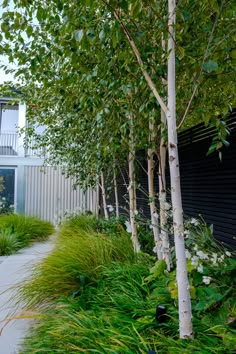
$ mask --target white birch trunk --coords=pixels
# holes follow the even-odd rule
[[[100,206],[99,197],[99,182],[98,180],[96,187],[96,198],[95,213],[96,219],[98,219],[99,215],[99,211],[100,207],[98,206]]]
[[[136,189],[135,168],[134,161],[135,163],[135,150],[134,135],[133,120],[132,115],[129,116],[130,122],[130,126],[129,147],[129,157],[128,155],[129,162],[128,160],[129,166],[129,184],[128,188],[129,194],[130,220],[132,235],[132,240],[135,252],[139,252],[140,250],[140,246],[138,238],[137,225],[135,217],[136,216],[137,208]]]
[[[165,113],[161,109],[161,121],[162,125],[161,132],[159,160],[159,194],[160,216],[160,235],[162,243],[162,259],[166,261],[167,266],[167,270],[170,271],[171,265],[171,256],[169,240],[169,236],[167,231],[167,221],[166,198],[166,172],[165,174],[166,166],[166,161],[167,143],[163,135],[166,128],[166,118]]]
[[[159,232],[158,221],[158,215],[155,200],[154,174],[154,166],[155,168],[154,156],[155,152],[154,145],[156,139],[156,135],[155,128],[153,121],[153,117],[150,117],[149,122],[149,137],[148,160],[148,182],[149,200],[151,220],[151,222],[153,230],[154,241],[155,247],[155,252],[157,256],[158,260],[159,260],[163,259],[162,254],[162,247],[161,240]]]
[[[117,218],[119,218],[119,202],[118,193],[117,180],[116,176],[115,165],[114,167],[113,177],[114,187],[115,201],[116,217]]]
[[[183,217],[182,203],[180,182],[179,163],[177,143],[176,120],[176,100],[175,77],[175,22],[176,0],[168,0],[169,12],[168,29],[169,27],[168,46],[168,51],[170,54],[168,60],[168,108],[167,113],[168,135],[168,142],[169,160],[171,183],[171,193],[173,212],[173,221],[175,242],[177,269],[178,300],[179,312],[179,330],[180,338],[190,338],[193,336],[192,325],[191,302],[190,300],[189,285],[187,273],[184,238]]]
[[[103,204],[104,216],[107,221],[109,219],[107,207],[106,198],[105,184],[104,179],[104,175],[102,171],[101,174],[101,188],[102,196]]]

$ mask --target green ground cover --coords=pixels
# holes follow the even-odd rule
[[[156,262],[153,256],[145,253],[134,255],[129,233],[125,231],[122,223],[101,220],[97,222],[92,216],[81,216],[72,218],[61,225],[55,247],[52,253],[33,269],[32,277],[20,288],[20,298],[26,302],[26,308],[30,314],[34,313],[36,320],[24,342],[22,354],[45,353],[99,353],[122,354],[146,353],[150,350],[165,354],[212,353],[225,353],[234,352],[236,345],[236,329],[235,282],[236,261],[228,251],[218,246],[212,237],[212,229],[203,224],[193,225],[189,223],[186,243],[188,248],[187,253],[193,312],[194,340],[178,340],[177,289],[175,279],[175,267],[168,273],[163,262]],[[161,315],[156,310],[160,304],[167,312]]]

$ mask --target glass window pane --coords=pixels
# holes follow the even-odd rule
[[[15,169],[7,169],[0,168],[0,197],[6,198],[6,200],[10,203],[8,204],[14,205],[15,184]]]
[[[6,132],[11,133],[17,133],[18,121],[18,106],[9,106],[3,105],[2,107],[1,126],[1,131],[2,133]]]

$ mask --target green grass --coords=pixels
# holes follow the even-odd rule
[[[11,233],[11,231],[7,229],[5,230],[0,230],[0,256],[4,256],[12,254],[12,253],[20,248],[20,243],[17,238],[16,234]]]
[[[29,245],[34,241],[41,241],[46,239],[53,233],[54,229],[51,223],[43,221],[38,218],[15,214],[11,214],[7,215],[0,215],[0,254],[5,255],[13,253],[17,250],[21,248],[25,247]],[[6,243],[8,246],[6,247]]]
[[[97,282],[104,268],[108,266],[114,261],[125,262],[132,262],[135,258],[131,241],[129,235],[123,233],[118,237],[115,235],[109,238],[96,233],[92,228],[80,227],[77,223],[73,224],[66,222],[59,231],[54,250],[40,265],[35,266],[32,277],[22,289],[22,293],[25,298],[29,300],[30,304],[35,306],[44,302],[48,303],[48,300],[55,299],[62,296],[69,296],[81,287],[84,283],[89,284]],[[91,223],[89,217],[87,223]]]
[[[147,254],[134,255],[130,236],[120,228],[110,235],[95,233],[96,224],[90,224],[91,218],[84,218],[79,220],[68,221],[61,227],[55,250],[43,261],[39,267],[35,267],[31,279],[24,284],[20,292],[20,297],[27,305],[28,310],[37,312],[39,316],[24,343],[22,354],[51,353],[87,353],[132,354],[137,353],[146,354],[150,348],[160,354],[226,353],[233,352],[236,346],[236,332],[234,328],[235,323],[232,319],[236,317],[235,296],[232,274],[235,270],[235,264],[233,260],[226,260],[223,267],[210,274],[216,278],[209,287],[199,282],[196,291],[196,296],[193,302],[193,320],[195,335],[195,340],[178,340],[178,313],[176,303],[169,289],[169,284],[175,277],[175,271],[167,274],[163,271],[149,282],[144,280],[150,275],[150,269],[153,265],[154,259]],[[156,321],[155,312],[157,304],[165,305],[167,309],[167,321],[163,323]],[[191,280],[196,281],[194,273]]]

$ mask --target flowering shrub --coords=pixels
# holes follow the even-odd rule
[[[14,212],[14,205],[12,205],[5,197],[1,197],[0,195],[0,214],[10,214]]]

